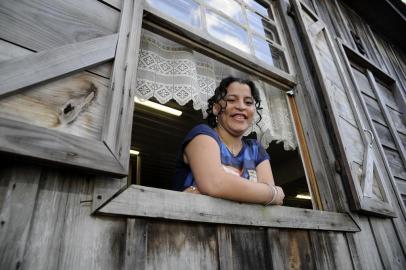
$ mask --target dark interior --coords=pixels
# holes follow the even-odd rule
[[[182,107],[175,102],[171,101],[164,105],[183,111],[182,115],[178,117],[143,106],[135,103],[133,122],[131,148],[140,152],[138,156],[132,155],[130,160],[131,166],[130,183],[152,187],[166,189],[171,189],[172,179],[175,168],[176,156],[183,138],[189,130],[199,123],[205,123],[201,111],[194,110],[191,102]],[[282,144],[271,143],[267,150],[271,158],[271,164],[276,184],[282,186],[286,195],[285,200],[285,206],[299,207],[304,208],[312,208],[311,200],[305,199],[297,199],[296,194],[309,194],[308,186],[298,150],[292,151],[284,151]],[[139,179],[137,179],[137,158],[139,158],[139,169]]]

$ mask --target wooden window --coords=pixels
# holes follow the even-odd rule
[[[241,51],[237,55],[253,62],[263,62],[272,71],[271,67],[275,67],[279,70],[288,73],[290,72],[287,59],[287,54],[281,34],[277,17],[271,3],[266,1],[254,0],[229,0],[225,1],[213,0],[208,1],[196,0],[179,0],[175,1],[163,0],[146,0],[146,10],[162,19],[171,20],[173,24],[199,36],[198,42],[202,42],[203,37],[208,41],[217,44],[224,49],[233,52]],[[208,42],[204,42],[206,46]]]
[[[406,183],[406,158],[405,151],[406,137],[405,114],[402,110],[402,97],[396,95],[396,83],[390,78],[379,72],[375,72],[364,65],[351,61],[351,69],[360,95],[361,95],[367,111],[368,117],[371,122],[374,129],[374,135],[379,141],[389,166],[390,171],[394,178],[397,187],[402,196],[406,195],[406,191],[403,184]],[[382,192],[375,188],[377,195]]]
[[[373,138],[372,127],[365,115],[366,113],[358,106],[359,98],[353,90],[344,76],[345,72],[330,34],[323,21],[305,5],[294,2],[294,7],[299,19],[299,26],[305,37],[306,43],[310,50],[311,59],[316,68],[316,75],[320,84],[334,131],[334,135],[338,143],[343,171],[346,181],[346,185],[350,194],[353,209],[373,214],[391,217],[395,216],[394,210],[388,194],[388,185],[392,185],[391,176],[385,165],[385,161],[379,146]],[[365,80],[361,81],[366,84]]]
[[[359,227],[348,214],[281,206],[264,208],[264,206],[237,203],[225,200],[157,188],[135,185],[131,185],[121,193],[117,194],[104,203],[94,203],[94,208],[98,213],[114,215],[142,216],[191,221],[246,225],[323,230],[350,231],[359,231]],[[157,116],[155,112],[142,107],[135,106],[132,146],[134,150],[138,150],[140,154],[132,159],[133,166],[132,175],[141,185],[144,179],[143,172],[150,170],[149,181],[162,187],[168,186],[168,182],[154,182],[154,180],[167,180],[171,177],[163,177],[157,173],[164,173],[164,170],[157,170],[156,167],[147,168],[149,156],[147,152],[143,153],[142,146],[146,148],[151,147],[149,152],[153,154],[154,166],[162,161],[173,161],[179,145],[169,140],[163,140],[161,135],[154,138],[159,132],[169,135],[179,134],[178,141],[182,140],[183,136],[201,117],[194,114],[198,113],[193,110],[191,104],[180,106],[175,103],[168,103],[168,105],[183,110],[185,117],[193,119],[186,121],[180,121],[168,116]],[[241,58],[240,53],[235,51],[230,47],[223,51],[218,48],[224,48],[224,44],[206,38],[207,33],[191,29],[180,23],[170,23],[170,18],[161,12],[147,5],[143,25],[147,29],[190,47],[210,57],[239,69],[244,72],[274,85],[284,91],[293,89],[292,78],[288,75],[270,67],[262,69],[255,63],[259,61],[252,58]],[[305,189],[313,195],[313,203],[312,208],[322,209],[322,204],[318,193],[316,181],[300,120],[300,115],[293,96],[293,90],[287,99],[296,128],[296,134],[299,142],[300,150],[291,154],[299,156],[300,151],[298,171],[304,177]],[[277,18],[273,9],[269,10],[267,2],[253,1],[236,1],[252,11],[264,16],[268,15],[270,20]],[[95,186],[94,198],[103,197],[99,194],[114,194],[106,191],[106,186]],[[286,164],[279,164],[275,161],[273,165],[274,169],[280,166],[282,173],[288,170],[281,168]],[[254,35],[261,36],[260,31],[252,34],[248,28],[250,38]],[[264,38],[276,40],[281,37],[275,35],[271,38],[266,36]],[[274,145],[272,151],[274,156],[278,145]],[[154,121],[154,126],[149,125],[146,121]],[[167,128],[160,128],[156,123],[160,123]],[[229,18],[232,22],[238,24],[235,19]],[[285,154],[281,150],[280,159]],[[224,16],[224,14],[216,12],[217,15]],[[157,153],[156,148],[162,150]],[[273,28],[266,26],[267,30]],[[166,155],[171,151],[171,156]],[[170,150],[164,150],[164,146]],[[290,159],[288,154],[286,160]]]
[[[270,139],[263,140],[268,144],[263,144],[271,157],[273,170],[277,184],[283,187],[286,194],[285,205],[313,209],[308,182],[297,144],[292,124],[300,121],[298,115],[294,115],[294,122],[289,111],[286,93],[274,87],[269,86],[265,87],[258,79],[211,58],[193,51],[186,47],[144,30],[139,69],[140,76],[136,84],[140,86],[136,92],[140,94],[145,93],[145,99],[153,95],[152,101],[159,103],[155,98],[165,102],[164,97],[151,90],[156,88],[170,96],[174,95],[171,101],[164,105],[179,110],[181,115],[169,114],[146,106],[141,103],[135,103],[131,148],[137,151],[137,155],[133,155],[134,159],[131,163],[134,172],[130,182],[152,187],[167,189],[172,189],[172,181],[175,174],[175,163],[181,143],[185,135],[196,125],[204,122],[202,111],[193,108],[202,105],[191,96],[188,103],[182,106],[174,102],[183,103],[187,101],[175,95],[174,89],[181,86],[189,85],[194,88],[193,77],[200,77],[197,84],[200,89],[194,89],[192,93],[212,93],[222,78],[231,75],[257,81],[257,87],[263,91],[272,91],[272,93],[263,96],[262,107],[267,107],[262,112],[262,121],[271,121],[272,117],[271,112],[275,112],[274,122],[279,121],[281,127],[264,125],[264,133],[259,136],[272,136],[275,141],[268,145]],[[162,69],[151,69],[147,64],[150,54],[163,67],[170,63],[174,66],[187,60],[193,61],[193,64],[183,66],[182,71],[166,72],[166,68]],[[155,78],[154,83],[147,85],[144,81]],[[175,72],[177,77],[171,78]],[[253,132],[250,136],[257,136]],[[305,143],[301,141],[303,149]],[[295,106],[293,101],[290,106]],[[192,80],[188,85],[188,79]],[[301,132],[299,126],[297,132]],[[169,81],[170,85],[165,85]],[[182,81],[178,85],[177,81]],[[269,129],[274,129],[274,133]],[[281,143],[276,143],[277,139]],[[317,203],[314,208],[318,208]],[[280,130],[279,134],[276,130]]]

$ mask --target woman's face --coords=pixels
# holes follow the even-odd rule
[[[251,127],[255,111],[255,102],[251,94],[250,86],[238,82],[234,82],[229,85],[227,89],[227,93],[223,100],[220,101],[219,104],[223,109],[224,111],[218,115],[218,120],[220,125],[229,133],[234,136],[241,136]]]

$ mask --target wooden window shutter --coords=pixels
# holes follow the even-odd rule
[[[348,194],[354,210],[365,212],[376,215],[383,216],[395,217],[394,210],[391,205],[386,185],[391,181],[391,176],[384,164],[384,159],[379,150],[370,125],[364,113],[359,106],[359,100],[357,100],[349,86],[345,73],[328,30],[322,20],[315,14],[297,1],[293,0],[291,2],[294,7],[299,27],[303,34],[310,52],[311,59],[316,69],[316,75],[320,84],[329,115],[339,147],[340,156],[346,178],[346,185],[350,194]]]
[[[24,56],[0,62],[0,106],[4,108],[0,110],[0,151],[15,156],[44,161],[48,163],[72,166],[111,176],[121,177],[127,175],[133,107],[133,96],[143,9],[142,5],[143,1],[124,0],[122,8],[119,32],[75,43],[55,47],[37,52],[27,52]],[[58,128],[46,127],[18,119],[15,115],[10,118],[5,112],[5,108],[11,104],[18,104],[20,95],[24,95],[26,91],[41,91],[47,87],[53,91],[48,91],[49,96],[41,97],[48,100],[57,99],[60,104],[57,120]],[[96,99],[96,95],[101,95],[97,87],[102,88],[103,83],[98,84],[88,78],[93,73],[81,71],[114,59],[111,81],[105,83],[104,99]],[[76,120],[92,109],[95,115],[88,114],[83,121],[92,123],[94,119],[99,118],[100,126],[100,134],[93,136],[79,135],[85,133],[86,125],[79,127],[74,125]],[[75,86],[72,77],[79,76],[82,80]],[[40,108],[33,105],[32,110],[34,114],[39,115]],[[72,92],[75,87],[81,91]],[[93,109],[98,106],[103,108],[98,110]],[[44,117],[49,116],[45,110]],[[72,132],[74,126],[78,130]],[[95,104],[104,101],[104,104]],[[21,106],[27,105],[22,102]],[[73,26],[68,26],[75,30]]]

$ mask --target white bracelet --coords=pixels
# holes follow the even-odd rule
[[[276,198],[276,196],[278,193],[278,192],[277,188],[273,185],[271,185],[266,183],[264,184],[268,185],[271,189],[272,187],[273,193],[272,199],[269,202],[264,205],[267,206],[273,203]]]

